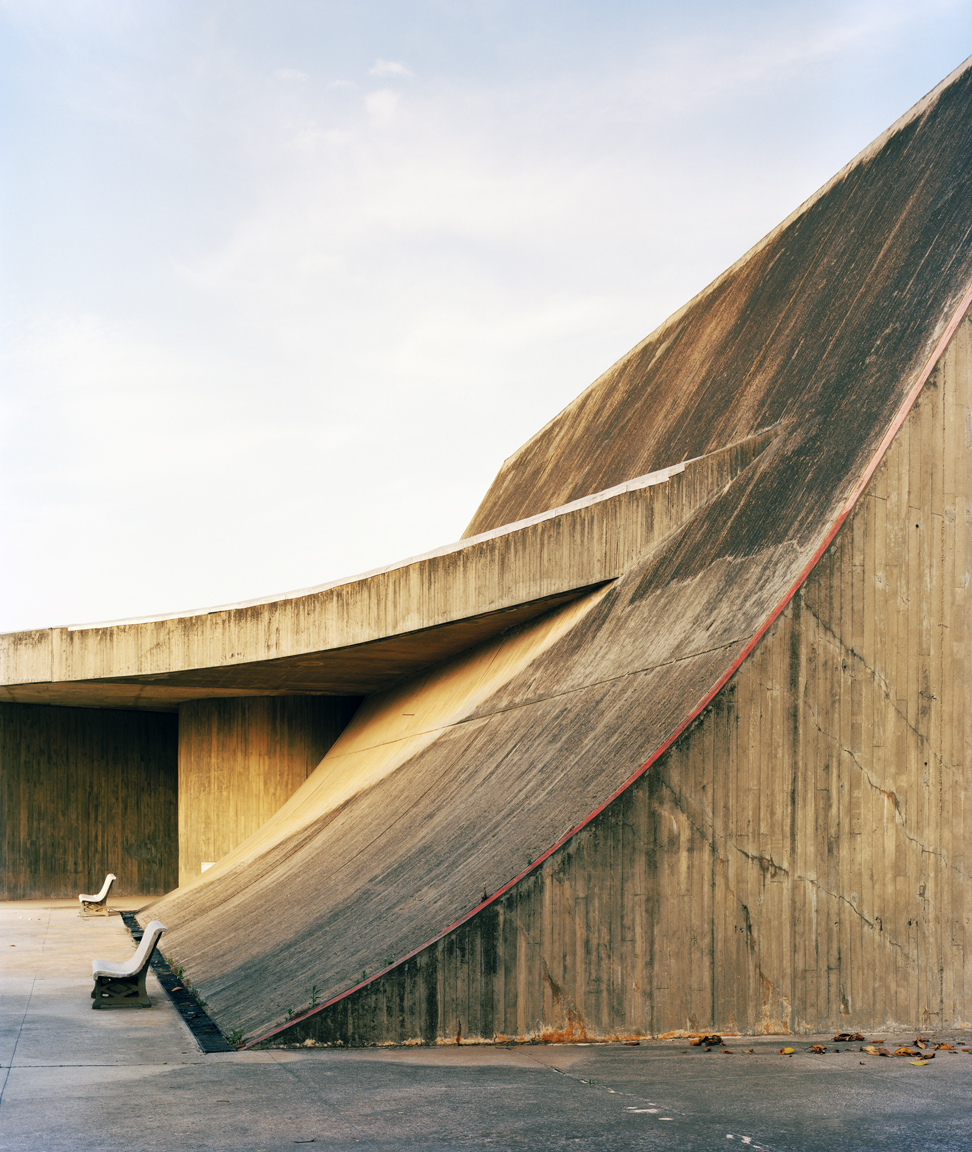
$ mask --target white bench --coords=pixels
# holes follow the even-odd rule
[[[149,1007],[151,1003],[145,988],[147,971],[155,946],[166,927],[154,919],[146,927],[140,944],[133,956],[125,963],[96,959],[92,961],[92,972],[94,979],[94,987],[91,994],[94,1009]]]
[[[81,905],[80,915],[95,914],[108,915],[107,901],[109,892],[113,883],[117,877],[109,872],[106,877],[101,891],[97,895],[79,894],[78,898]]]

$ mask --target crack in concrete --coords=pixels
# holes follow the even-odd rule
[[[850,758],[870,787],[892,803],[898,818],[896,822],[905,839],[917,847],[921,853],[936,856],[941,860],[944,866],[963,879],[966,879],[966,872],[961,866],[950,862],[943,852],[926,846],[916,837],[908,832],[896,793],[892,790],[883,789],[873,781],[869,773],[853,751],[843,745],[835,734],[825,731],[817,721],[812,706],[807,703],[806,707],[814,726],[821,735],[836,745],[838,749]]]
[[[777,863],[770,857],[749,853],[737,844],[730,842],[729,846],[733,848],[747,859],[754,863],[758,864],[760,868],[764,873],[771,869],[774,875],[778,872],[788,877],[790,874],[789,869],[782,865]]]
[[[796,879],[814,888],[840,903],[846,904],[860,919],[872,929],[883,933],[883,921],[880,929],[876,923],[870,920],[846,897],[838,893],[833,892],[826,888],[817,881],[812,880],[808,877],[800,875]],[[888,940],[892,939],[888,934]]]
[[[876,669],[869,665],[862,655],[854,649],[846,645],[837,634],[818,614],[804,597],[801,601],[801,606],[818,625],[824,634],[832,639],[834,648],[854,659],[879,687],[882,694],[893,712],[901,718],[908,730],[914,734],[942,768],[946,768],[954,774],[956,770],[954,766],[947,763],[935,749],[930,746],[930,738],[919,730],[899,708],[895,699],[891,696],[889,683]],[[928,697],[926,693],[919,694]]]

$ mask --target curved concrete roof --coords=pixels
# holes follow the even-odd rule
[[[353,786],[330,752],[307,785],[313,803],[293,805],[281,835],[266,833],[189,888],[172,893],[150,909],[170,926],[166,950],[184,965],[223,1026],[256,1037],[284,1021],[287,1008],[306,1002],[313,983],[326,1000],[352,991],[356,975],[415,952],[500,894],[635,779],[680,734],[741,662],[817,560],[859,495],[972,298],[972,74],[968,63],[697,299],[628,355],[507,462],[473,520],[471,531],[485,531],[691,457],[709,461],[660,485],[588,506],[586,518],[563,523],[565,557],[598,550],[617,556],[617,573],[610,586],[460,657],[439,675],[388,691],[355,726],[353,749],[371,764]],[[394,733],[403,693],[429,721]],[[501,655],[507,643],[530,655],[524,663]],[[484,678],[484,667],[505,658],[503,675]],[[733,456],[728,444],[759,445]]]
[[[693,497],[680,505],[683,514],[707,497],[709,477],[723,484],[776,434],[772,428],[736,446],[631,479],[606,490],[363,575],[278,597],[195,612],[0,635],[0,701],[175,711],[181,701],[222,696],[305,694],[358,695],[374,692],[573,599],[590,588],[617,577],[632,557],[606,528],[627,501],[651,506],[650,490],[687,471]],[[646,532],[671,528],[669,520],[660,520]],[[587,538],[584,548],[573,547],[578,533]],[[599,536],[591,537],[587,525],[600,524]]]

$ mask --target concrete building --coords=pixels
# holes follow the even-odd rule
[[[6,898],[72,895],[114,870],[119,890],[160,896],[143,913],[170,925],[162,950],[184,969],[223,1029],[255,1044],[655,1035],[682,1029],[777,1031],[965,1025],[972,1016],[972,942],[965,853],[970,833],[970,522],[972,518],[972,64],[967,62],[732,267],[617,363],[505,463],[460,542],[371,574],[277,599],[177,617],[43,630],[0,637],[0,770]]]

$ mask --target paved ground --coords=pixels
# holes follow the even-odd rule
[[[90,1011],[90,959],[124,959],[132,943],[119,917],[82,921],[68,902],[0,902],[0,1150],[27,1152],[182,1150],[274,1152],[307,1143],[334,1150],[625,1149],[707,1150],[740,1147],[807,1152],[871,1149],[972,1152],[972,1055],[941,1053],[923,1068],[904,1060],[868,1056],[849,1044],[821,1056],[808,1053],[810,1039],[791,1040],[796,1056],[779,1056],[783,1038],[731,1039],[732,1056],[686,1048],[684,1042],[656,1041],[635,1048],[615,1045],[336,1051],[326,1050],[204,1055],[150,974],[151,1011]],[[936,1039],[969,1039],[971,1032]]]

